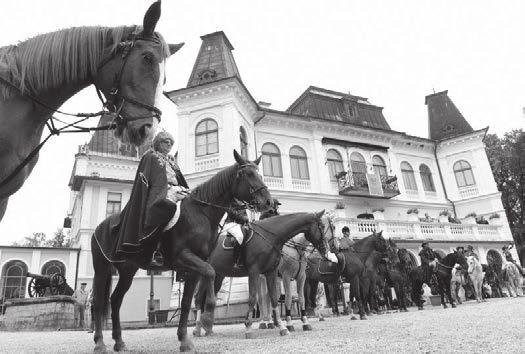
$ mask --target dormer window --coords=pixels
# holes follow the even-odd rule
[[[205,82],[213,80],[216,76],[217,74],[215,70],[207,69],[205,70],[203,70],[198,76],[199,80],[203,82]]]

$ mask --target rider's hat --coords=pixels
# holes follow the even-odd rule
[[[425,247],[423,246],[430,244],[427,242],[423,242],[421,245],[421,247]]]
[[[282,205],[277,198],[273,198],[273,202],[274,206]]]
[[[348,227],[349,226],[344,226],[342,229],[343,234],[345,232],[349,232],[350,231]]]
[[[81,285],[87,285],[87,283],[86,282],[82,282]]]

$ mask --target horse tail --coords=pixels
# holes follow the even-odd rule
[[[98,227],[92,237],[91,247],[94,271],[93,286],[93,301],[94,311],[102,315],[104,321],[108,318],[110,306],[110,293],[112,286],[112,275],[111,270],[113,266],[104,256],[96,240],[96,233],[100,231]]]

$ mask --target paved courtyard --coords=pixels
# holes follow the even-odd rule
[[[445,309],[427,306],[423,312],[411,308],[409,313],[393,313],[370,317],[368,321],[351,321],[349,317],[329,318],[324,322],[311,319],[314,331],[305,333],[296,326],[296,331],[285,337],[280,337],[277,330],[259,330],[255,339],[244,340],[243,325],[225,325],[215,327],[215,336],[204,338],[195,338],[194,342],[199,352],[324,352],[328,353],[353,351],[370,353],[383,352],[397,353],[414,352],[428,353],[459,352],[503,352],[514,353],[523,352],[525,343],[524,335],[525,321],[525,297],[514,299],[493,299],[488,302],[479,304],[471,301],[454,309]],[[0,332],[0,353],[68,353],[93,352],[93,335],[85,332],[64,331],[60,332]],[[130,351],[136,353],[159,353],[178,350],[178,343],[176,339],[176,327],[156,329],[128,330],[122,333]],[[107,347],[111,349],[113,344],[110,331],[104,331]]]

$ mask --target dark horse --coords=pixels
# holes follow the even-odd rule
[[[358,306],[361,319],[366,319],[362,299],[361,285],[365,279],[365,262],[374,251],[386,252],[387,246],[387,242],[382,236],[382,231],[373,234],[355,242],[353,247],[355,251],[349,250],[342,250],[336,254],[339,263],[334,263],[324,260],[315,253],[308,257],[308,261],[306,273],[307,277],[307,285],[305,292],[310,304],[315,304],[315,298],[319,282],[332,285],[337,284],[341,276],[345,282],[350,282],[350,299],[355,298]]]
[[[436,269],[435,269],[433,274],[437,280],[437,288],[441,297],[441,303],[445,309],[447,306],[444,297],[446,295],[450,304],[454,309],[456,306],[453,298],[451,295],[451,271],[455,264],[459,264],[464,269],[469,269],[465,258],[460,252],[453,252],[438,260]],[[426,275],[422,267],[418,266],[409,272],[409,278],[411,283],[412,301],[417,305],[419,310],[423,310],[423,302],[421,296],[423,282],[430,286],[431,278],[432,274]]]
[[[157,107],[165,77],[164,70],[166,58],[178,50],[183,44],[168,45],[160,35],[154,31],[160,16],[160,0],[150,6],[144,17],[143,26],[99,27],[74,27],[40,35],[17,44],[0,48],[0,220],[2,219],[10,196],[20,189],[36,164],[43,131],[47,125],[54,134],[58,133],[51,118],[58,108],[78,92],[92,84],[105,95],[107,112],[114,117],[117,137],[136,145],[140,145],[153,135],[161,114]],[[74,122],[64,128],[77,127]]]
[[[398,249],[394,241],[389,240],[389,246],[387,252],[388,261],[379,265],[379,273],[381,280],[384,285],[384,295],[387,307],[391,309],[393,303],[390,288],[394,288],[400,312],[407,312],[407,293],[406,291],[408,283],[408,269],[407,265],[408,255],[406,255],[406,249]]]
[[[307,240],[313,244],[316,249],[323,254],[326,252],[324,241],[325,228],[321,218],[325,211],[315,213],[298,213],[276,216],[251,223],[250,229],[245,244],[245,269],[235,270],[234,266],[233,251],[223,248],[225,236],[219,236],[217,244],[210,255],[209,262],[217,274],[214,289],[216,295],[221,288],[224,277],[249,277],[249,294],[248,309],[245,320],[246,330],[246,338],[253,338],[252,325],[252,315],[256,302],[258,281],[261,274],[265,276],[271,303],[274,325],[279,326],[281,335],[288,335],[288,330],[280,318],[277,311],[280,288],[277,276],[277,270],[283,256],[282,251],[284,244],[297,234],[304,233]],[[195,299],[196,306],[200,307],[203,314],[213,318],[214,307],[205,308],[206,295],[210,292],[206,289],[207,283],[201,282],[199,286]],[[202,326],[205,330],[207,335],[212,333],[212,322],[206,323],[202,321]],[[201,325],[198,321],[193,335],[201,336]]]
[[[254,162],[246,161],[234,150],[236,163],[222,170],[209,180],[196,188],[192,192],[182,203],[180,216],[175,226],[161,235],[161,246],[167,267],[157,270],[174,270],[188,272],[181,304],[181,313],[177,334],[181,344],[180,351],[194,350],[194,345],[187,335],[187,322],[194,291],[199,278],[209,286],[205,309],[213,309],[215,305],[215,296],[213,289],[215,271],[205,260],[209,257],[220,220],[229,206],[235,198],[253,205],[258,210],[264,210],[271,205],[271,197],[257,170],[260,157]],[[102,334],[102,324],[104,312],[107,308],[111,286],[111,252],[106,252],[107,247],[101,248],[100,245],[112,243],[106,241],[116,238],[111,233],[111,225],[120,218],[118,214],[103,221],[97,228],[92,238],[92,249],[94,272],[95,351],[105,350]],[[137,257],[113,262],[118,271],[119,277],[118,283],[111,296],[111,313],[113,329],[112,336],[115,341],[114,351],[126,350],[121,334],[119,311],[124,296],[131,285],[135,274],[138,268],[147,269],[155,247],[153,243],[145,252]]]

